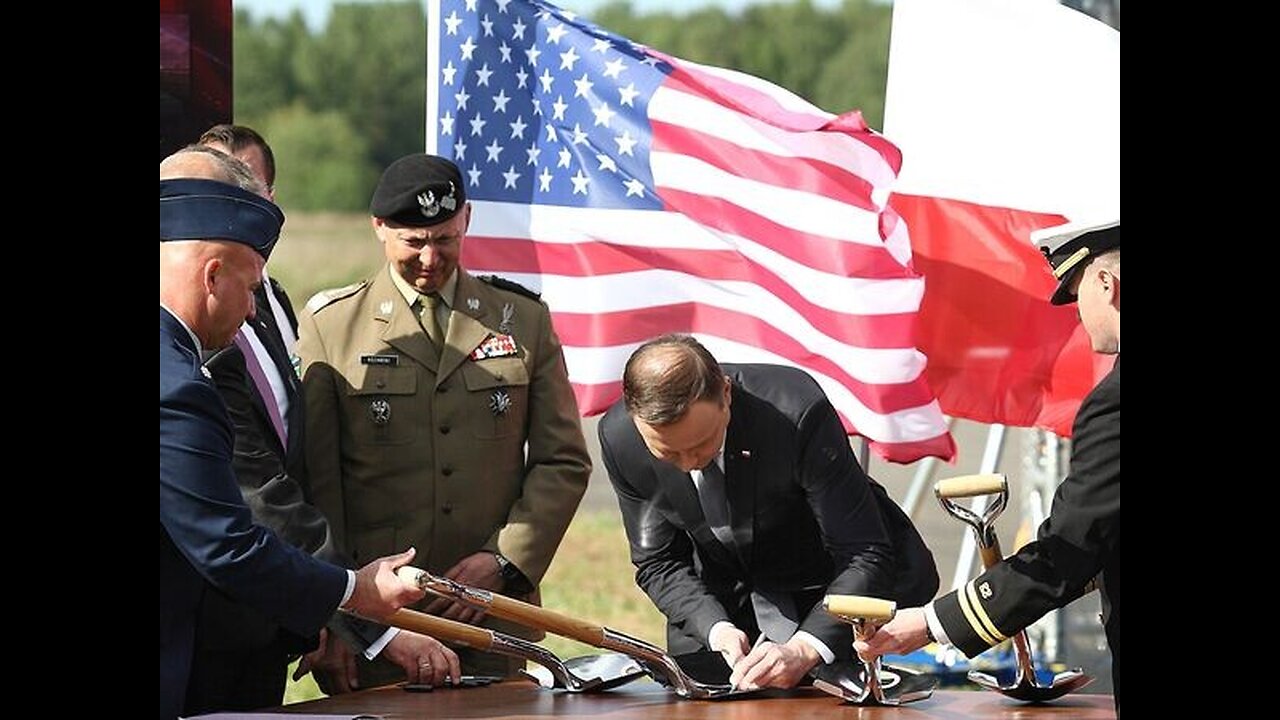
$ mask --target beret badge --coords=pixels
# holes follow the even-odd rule
[[[442,208],[451,212],[457,208],[456,189],[452,181],[449,181],[449,193],[437,199],[435,194],[431,189],[420,194],[416,197],[422,216],[432,218],[439,214]]]

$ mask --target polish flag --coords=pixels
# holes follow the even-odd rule
[[[1073,305],[1053,307],[1047,301],[1056,283],[1043,256],[1029,241],[1031,231],[1068,222],[1097,222],[1120,219],[1119,112],[1120,32],[1075,10],[1044,0],[896,0],[894,5],[884,132],[902,150],[903,162],[891,204],[909,226],[915,268],[926,280],[916,343],[928,358],[926,377],[945,413],[981,422],[1044,428],[1066,437],[1081,400],[1110,367],[1113,359],[1093,354]]]

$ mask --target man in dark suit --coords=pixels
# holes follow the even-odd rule
[[[204,362],[227,407],[234,429],[234,465],[238,484],[256,523],[268,528],[290,544],[334,564],[350,568],[356,565],[337,545],[326,518],[304,498],[299,479],[305,471],[303,459],[304,412],[299,379],[290,358],[297,338],[297,321],[285,289],[264,271],[262,283],[254,290],[255,314],[238,331],[233,342]],[[288,665],[298,654],[315,649],[316,637],[300,637],[283,630],[267,617],[215,590],[204,595],[185,707],[186,714],[255,709],[279,704],[283,700]],[[321,639],[322,647],[330,652],[316,653],[315,658],[350,657],[349,644],[372,658],[382,652],[399,664],[411,681],[436,682],[422,671],[433,666],[456,680],[460,674],[456,654],[433,638],[338,614],[328,623],[333,634]],[[265,187],[268,200],[275,180],[274,154],[264,138],[250,127],[218,124],[201,136],[198,144],[217,149],[243,161]],[[355,683],[354,660],[316,669],[321,687],[331,694],[348,690]],[[299,675],[312,666],[304,661]]]
[[[242,321],[254,316],[253,293],[284,218],[277,207],[254,192],[257,182],[243,164],[215,150],[185,151],[164,160],[160,169],[160,718],[175,718],[181,710],[190,667],[198,604],[211,586],[264,613],[296,635],[314,635],[339,606],[363,615],[380,618],[423,596],[397,579],[394,569],[412,560],[413,550],[376,560],[355,573],[316,559],[285,544],[264,528],[254,525],[238,489],[232,468],[232,429],[224,406],[201,364],[201,350],[229,345]]]
[[[690,336],[668,335],[643,344],[628,360],[623,377],[623,400],[609,410],[599,427],[603,458],[621,507],[638,584],[668,618],[668,649],[673,655],[707,648],[723,654],[738,688],[792,687],[820,663],[851,657],[852,629],[819,608],[826,593],[871,595],[915,604],[933,596],[939,582],[933,558],[909,519],[858,464],[836,412],[817,383],[801,369],[772,365],[720,365],[705,348]],[[769,640],[752,649],[750,640],[763,633]]]
[[[867,659],[885,653],[910,652],[933,639],[954,644],[971,658],[1018,632],[1054,608],[1060,608],[1083,594],[1096,577],[1102,593],[1104,624],[1111,652],[1115,702],[1120,707],[1120,298],[1120,226],[1118,221],[1098,226],[1052,228],[1034,238],[1044,251],[1059,283],[1051,301],[1054,305],[1077,302],[1081,320],[1095,352],[1117,355],[1113,369],[1084,400],[1074,423],[1069,473],[1056,492],[1050,514],[1039,529],[1037,539],[960,588],[924,607],[904,610],[868,640],[856,643],[857,652]]]

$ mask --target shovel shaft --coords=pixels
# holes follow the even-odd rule
[[[483,651],[491,649],[494,639],[493,631],[430,615],[402,607],[385,620],[387,624],[403,629],[445,640]]]
[[[397,573],[403,582],[428,590],[436,594],[485,611],[496,617],[580,641],[600,648],[606,634],[603,626],[569,617],[563,614],[489,591],[463,585],[450,579],[436,576],[424,570],[407,566],[398,569]]]
[[[497,594],[491,595],[488,612],[497,617],[573,639],[600,648],[605,638],[605,630],[602,626],[567,616],[557,612]]]

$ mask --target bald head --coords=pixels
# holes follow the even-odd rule
[[[245,243],[218,239],[160,241],[160,301],[192,330],[206,349],[215,349],[229,344],[243,321],[254,316],[253,290],[260,284],[265,257]],[[242,161],[212,148],[191,145],[160,162],[160,180],[210,180],[232,185],[259,195],[264,195],[265,187]],[[164,231],[164,213],[160,229]]]
[[[177,179],[200,179],[213,180],[230,184],[264,197],[267,197],[267,189],[262,180],[241,160],[213,147],[202,145],[194,145],[181,149],[160,162],[160,180]]]

